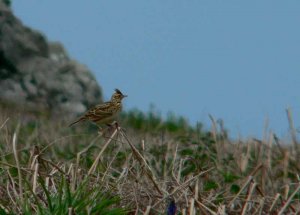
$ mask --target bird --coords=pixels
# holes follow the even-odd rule
[[[110,125],[114,120],[114,119],[122,109],[122,99],[128,96],[124,95],[119,89],[115,89],[115,92],[111,97],[110,101],[97,105],[89,110],[79,118],[75,121],[70,124],[69,127],[70,127],[77,123],[84,121],[90,121],[98,125],[101,124],[105,124]]]

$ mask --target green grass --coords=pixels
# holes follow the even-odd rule
[[[295,144],[280,141],[273,133],[266,134],[264,140],[249,139],[243,140],[231,140],[222,124],[213,122],[211,131],[204,131],[200,124],[195,128],[191,127],[184,118],[170,114],[164,121],[159,114],[153,110],[148,113],[133,110],[122,115],[121,126],[124,130],[118,132],[106,131],[104,136],[98,135],[96,128],[89,124],[82,124],[71,128],[67,127],[69,120],[54,116],[44,111],[18,109],[13,106],[1,105],[0,114],[0,214],[135,214],[166,214],[167,205],[170,198],[175,200],[179,214],[190,214],[193,210],[198,214],[237,214],[276,214],[281,212],[285,214],[295,213],[300,207],[299,151],[295,151]]]
[[[127,126],[137,131],[142,132],[154,133],[157,132],[166,132],[179,135],[178,134],[194,132],[195,128],[191,127],[188,122],[184,117],[178,116],[171,112],[168,113],[166,119],[163,119],[159,111],[158,111],[153,107],[151,107],[149,112],[145,113],[137,109],[130,110],[121,114],[121,119],[123,123]],[[200,123],[199,126],[200,129]]]

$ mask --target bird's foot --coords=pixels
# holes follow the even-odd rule
[[[117,121],[113,121],[113,122],[109,124],[107,123],[106,125],[110,128],[114,127],[115,129],[120,130],[121,129],[118,122]]]

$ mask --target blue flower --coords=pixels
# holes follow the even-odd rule
[[[177,210],[177,208],[174,200],[172,199],[169,204],[168,207],[167,211],[167,215],[175,215]]]

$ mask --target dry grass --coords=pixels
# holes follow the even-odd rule
[[[212,116],[212,132],[196,131],[184,134],[170,134],[166,133],[152,134],[145,132],[137,132],[128,128],[108,131],[104,137],[98,134],[95,129],[82,130],[80,126],[71,129],[67,127],[65,122],[47,119],[40,115],[24,113],[11,115],[13,111],[3,108],[0,117],[0,213],[30,214],[35,213],[50,214],[166,214],[169,205],[176,205],[178,214],[296,214],[300,207],[300,168],[297,138],[292,125],[290,112],[288,112],[292,138],[292,143],[283,143],[272,133],[266,134],[264,140],[250,139],[242,141],[229,139],[221,123],[216,123]]]

